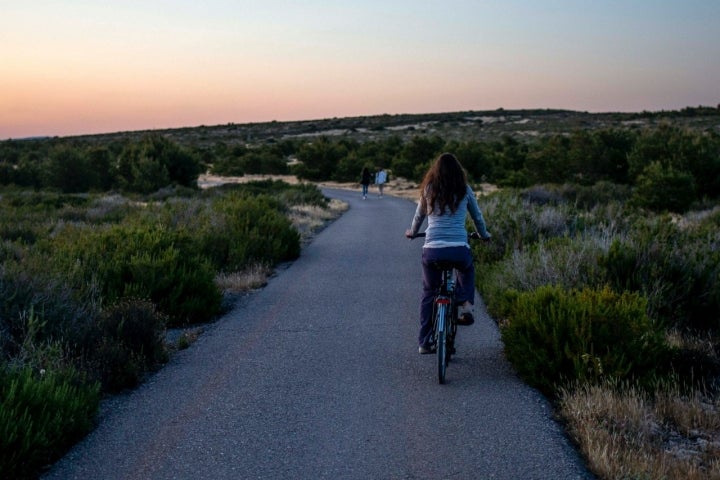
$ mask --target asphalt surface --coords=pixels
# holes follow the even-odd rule
[[[326,190],[325,194],[348,202],[351,209],[316,236],[295,262],[280,269],[264,288],[243,298],[232,311],[210,327],[190,348],[175,354],[169,364],[136,390],[104,402],[98,427],[42,477],[48,479],[592,479],[558,424],[546,399],[518,379],[503,356],[499,332],[478,302],[475,325],[459,328],[456,356],[448,368],[446,385],[438,385],[435,355],[418,355],[416,344],[421,276],[421,240],[408,241],[403,235],[415,211],[413,202],[374,194],[363,200],[358,192]]]

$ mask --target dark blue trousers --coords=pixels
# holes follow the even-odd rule
[[[475,271],[471,252],[468,247],[459,246],[457,247],[433,248],[424,248],[422,256],[423,276],[423,286],[420,310],[420,322],[419,345],[427,345],[432,339],[432,325],[433,301],[442,281],[442,272],[430,266],[433,261],[450,261],[455,264],[457,279],[455,290],[455,298],[457,303],[469,302],[474,304],[474,279]]]

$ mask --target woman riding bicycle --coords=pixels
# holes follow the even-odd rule
[[[427,172],[420,186],[421,197],[410,227],[405,233],[406,237],[413,238],[418,232],[424,220],[428,219],[422,257],[423,273],[423,288],[420,309],[419,354],[434,353],[432,317],[434,297],[441,282],[441,272],[432,267],[432,263],[438,261],[450,261],[454,263],[457,273],[456,301],[461,305],[461,314],[457,324],[468,325],[473,323],[472,307],[474,302],[474,267],[465,224],[466,216],[468,212],[481,239],[489,240],[491,236],[488,232],[474,193],[468,184],[464,169],[453,154],[443,153],[436,160]]]

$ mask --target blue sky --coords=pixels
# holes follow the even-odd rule
[[[63,135],[246,122],[297,120],[364,115],[525,108],[562,108],[595,112],[675,109],[720,104],[720,0],[631,0],[623,1],[548,0],[338,1],[248,1],[208,0],[204,2],[158,0],[109,2],[78,0],[33,0],[0,2],[0,139],[37,135]]]

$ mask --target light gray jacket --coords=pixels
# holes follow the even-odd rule
[[[424,248],[438,248],[454,246],[469,246],[467,240],[467,231],[465,227],[465,220],[468,212],[476,229],[482,238],[487,239],[491,236],[487,230],[484,218],[471,187],[467,184],[465,197],[461,201],[453,214],[448,207],[441,216],[437,207],[434,207],[432,212],[426,213],[429,209],[424,204],[423,200],[419,201],[410,229],[413,235],[417,234],[426,217],[428,222],[425,239]]]

